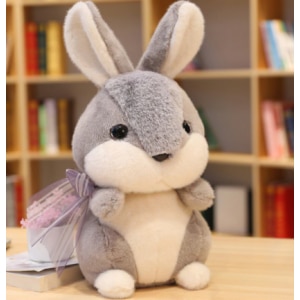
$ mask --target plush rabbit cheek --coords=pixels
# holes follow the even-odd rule
[[[169,158],[162,162],[156,161],[141,149],[127,142],[110,140],[96,147],[88,153],[85,159],[85,171],[96,184],[101,187],[105,187],[109,186],[116,187],[126,193],[135,192],[147,193],[152,192],[164,191],[176,188],[180,188],[192,183],[202,174],[206,166],[208,159],[208,148],[207,143],[203,136],[193,132],[183,147]]]

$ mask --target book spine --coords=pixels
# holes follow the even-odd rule
[[[64,98],[60,98],[62,99],[58,99],[58,123],[59,147],[61,151],[71,150],[71,108],[70,101]]]
[[[24,216],[24,211],[23,192],[23,187],[22,180],[20,176],[17,176],[16,179],[14,189],[15,187],[15,197],[14,202],[15,200],[15,209],[16,225],[19,226],[21,221]]]
[[[282,238],[293,238],[293,214],[294,216],[293,207],[293,187],[289,185],[283,184],[278,184],[276,188],[275,199],[275,237]]]
[[[62,26],[60,22],[55,21],[47,22],[46,29],[46,38],[47,68],[47,74],[52,75],[60,75],[65,73],[65,68],[64,51],[62,35]]]
[[[56,100],[52,98],[46,98],[44,102],[45,107],[46,121],[47,124],[46,129],[46,146],[45,148],[46,152],[51,153],[57,153],[59,148],[58,145],[58,138],[57,119],[57,115]]]
[[[261,107],[262,111],[263,130],[264,132],[266,151],[268,156],[270,157],[277,158],[278,156],[278,152],[276,138],[276,128],[273,109],[273,105],[272,101],[266,100],[264,100]]]
[[[276,33],[273,26],[272,20],[267,20],[266,23],[267,33],[269,37],[270,45],[272,53],[272,56],[274,60],[274,65],[275,69],[283,69],[284,66],[283,65],[279,50],[278,45],[276,38]]]
[[[275,237],[275,204],[274,206],[275,200],[275,193],[276,187],[274,184],[270,183],[264,187],[264,213],[265,211],[264,218],[264,236],[267,237]]]
[[[38,55],[39,69],[39,73],[42,74],[46,74],[47,72],[47,68],[46,64],[47,60],[46,55],[46,28],[45,24],[39,24],[38,27]]]
[[[290,155],[293,156],[294,154],[294,105],[292,102],[291,104],[285,103],[283,107],[283,111],[284,117],[285,127],[287,134],[288,140],[288,144]]]
[[[34,22],[27,22],[25,25],[25,37],[26,57],[26,71],[27,75],[36,75],[39,73],[38,66],[38,55],[37,34],[37,24]]]
[[[290,59],[289,53],[288,50],[288,36],[285,30],[284,22],[281,20],[271,20],[271,25],[275,34],[276,44],[278,49],[279,55],[281,59],[283,68],[289,70],[293,69],[293,65]]]
[[[276,68],[275,58],[273,52],[272,52],[270,36],[269,36],[267,28],[267,23],[266,21],[262,21],[260,24],[260,30],[262,38],[263,46],[266,59],[268,67],[271,68]]]
[[[39,104],[38,100],[34,99],[30,99],[28,103],[28,119],[29,139],[29,147],[30,151],[38,151],[39,149],[39,133],[38,114]]]
[[[44,101],[41,101],[39,104],[38,111],[38,115],[39,133],[39,144],[41,152],[46,150],[46,128],[47,126],[46,121],[47,123],[46,117],[46,113],[45,108]]]
[[[282,102],[273,102],[274,118],[275,118],[276,132],[277,147],[278,157],[282,158],[286,158],[289,157],[288,139],[286,129],[285,131],[284,117],[283,110],[283,106]]]

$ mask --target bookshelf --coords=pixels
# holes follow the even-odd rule
[[[268,69],[261,38],[259,26],[261,20],[276,18],[293,20],[293,0],[219,0],[213,1],[193,0],[202,10],[206,20],[206,35],[199,56],[201,70],[181,72],[176,80],[187,92],[196,106],[203,107],[221,145],[221,152],[210,152],[210,161],[204,176],[213,184],[246,184],[252,191],[253,223],[253,235],[263,236],[263,187],[270,180],[293,180],[294,158],[272,159],[267,156],[263,132],[260,108],[262,101],[267,98],[293,100],[294,71],[287,70],[274,70]],[[7,172],[21,175],[23,179],[25,199],[46,185],[64,176],[65,169],[75,167],[71,152],[67,151],[51,154],[29,151],[27,105],[29,97],[44,98],[48,96],[73,98],[74,104],[74,123],[79,116],[87,103],[95,93],[95,88],[76,68],[67,57],[66,74],[54,76],[44,75],[26,76],[25,65],[25,44],[23,30],[26,21],[44,22],[55,19],[63,22],[66,12],[75,1],[71,0],[6,0],[7,27],[12,33],[14,45],[10,67],[7,73],[6,82],[7,97],[12,100],[14,124],[13,129],[13,147],[7,150],[6,161]],[[127,51],[134,64],[138,62],[157,24],[172,0],[99,0],[95,2]]]

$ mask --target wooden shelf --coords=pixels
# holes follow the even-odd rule
[[[14,75],[9,75],[7,76],[6,77],[6,84],[16,84],[17,82],[17,77]]]
[[[43,75],[29,76],[25,77],[25,82],[29,84],[37,84],[66,83],[89,82],[88,81],[88,80],[84,75],[80,74],[74,74],[76,73],[72,74],[55,75]]]
[[[294,167],[294,159],[292,158],[277,159],[266,157],[262,157],[260,158],[259,159],[259,165],[264,167],[279,168],[293,169]]]
[[[237,165],[246,165],[250,166],[255,162],[255,158],[253,155],[249,154],[231,153],[215,152],[211,152],[209,156],[209,162],[212,163],[226,164]]]
[[[225,79],[246,78],[250,78],[253,72],[249,69],[243,69],[237,70],[239,69],[235,70],[201,70],[189,71],[185,71],[179,74],[176,78],[179,79],[188,79],[192,80],[207,79]]]
[[[21,153],[18,151],[14,151],[12,152],[6,152],[6,161],[15,161],[21,159]]]
[[[71,5],[77,2],[76,0],[23,0],[23,5],[26,6],[39,6],[66,5]],[[95,0],[92,2],[99,3],[120,3],[125,2],[123,3],[134,2],[139,2],[142,0]]]
[[[294,70],[280,70],[264,69],[260,69],[256,71],[258,76],[261,77],[293,77],[294,75]]]
[[[29,152],[28,155],[28,159],[33,160],[57,160],[72,159],[72,152],[70,151],[66,151],[64,152],[60,152],[52,154],[51,153],[37,152]]]

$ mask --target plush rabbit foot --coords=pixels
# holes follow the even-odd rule
[[[94,283],[95,288],[97,288],[98,292],[105,297],[110,298],[121,299],[130,297],[134,293],[135,287],[135,282],[131,275],[126,272],[122,270],[109,270],[99,274]]]
[[[193,290],[198,290],[204,288],[208,283],[210,279],[210,272],[208,268],[203,264],[199,262],[194,262],[184,267],[177,275],[175,279],[176,283],[186,289]]]

